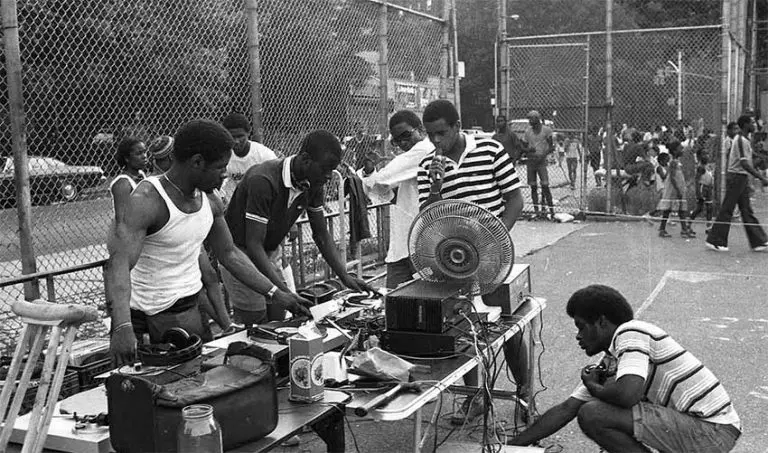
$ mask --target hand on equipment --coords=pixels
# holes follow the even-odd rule
[[[296,316],[312,318],[311,312],[308,307],[313,306],[312,302],[294,293],[278,290],[273,297],[274,302],[282,306]]]
[[[125,365],[131,366],[136,362],[137,342],[132,326],[129,325],[125,328],[117,328],[113,330],[110,343],[110,356],[112,360],[112,365],[116,368]]]
[[[362,279],[347,274],[346,278],[342,282],[346,287],[353,290],[357,292],[377,292],[371,286]]]
[[[582,369],[581,376],[582,381],[589,390],[589,384],[601,385],[605,380],[605,368],[602,366],[592,364],[594,365],[588,365]]]

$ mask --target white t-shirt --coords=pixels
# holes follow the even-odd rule
[[[398,155],[383,168],[363,180],[364,186],[382,186],[386,189],[398,187],[397,201],[390,209],[390,243],[385,262],[392,263],[408,257],[408,236],[411,224],[419,212],[419,198],[417,181],[418,167],[420,162],[434,149],[434,145],[426,138],[416,144],[408,151]]]
[[[245,156],[240,157],[233,153],[227,167],[228,176],[224,181],[220,190],[220,195],[227,205],[232,196],[237,185],[244,175],[247,170],[254,165],[277,158],[275,152],[258,142],[250,141],[249,151]]]
[[[363,189],[365,194],[370,200],[372,205],[377,205],[387,203],[391,201],[394,195],[391,189],[378,184],[371,184],[371,181],[375,181],[376,169],[371,174],[367,175],[364,174],[364,169],[360,168],[356,173],[363,183]]]

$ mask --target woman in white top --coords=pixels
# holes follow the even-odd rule
[[[133,137],[126,137],[119,143],[116,153],[116,160],[121,169],[121,173],[113,179],[110,185],[110,190],[113,200],[115,214],[115,218],[119,218],[123,215],[125,202],[139,182],[146,177],[144,170],[147,164],[147,150],[145,144],[137,138]]]

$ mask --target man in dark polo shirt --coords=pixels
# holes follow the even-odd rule
[[[260,271],[284,292],[288,290],[280,269],[276,264],[278,247],[300,215],[306,211],[313,234],[313,238],[322,255],[345,286],[357,291],[371,290],[365,282],[348,274],[344,260],[337,252],[333,239],[329,233],[323,211],[324,185],[331,179],[333,171],[341,162],[341,147],[339,141],[329,132],[320,130],[309,133],[301,142],[299,154],[284,159],[269,161],[253,166],[247,171],[235,190],[225,215],[234,243],[246,253]],[[260,294],[253,292],[224,269],[222,273],[222,279],[229,293],[236,321],[248,325],[257,324],[267,320],[266,299]],[[269,318],[281,319],[280,314],[275,314]]]

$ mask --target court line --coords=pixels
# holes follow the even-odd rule
[[[644,311],[651,306],[670,279],[674,280],[691,281],[700,281],[711,280],[720,277],[745,277],[768,278],[768,275],[734,273],[712,272],[684,271],[675,271],[667,270],[659,281],[654,289],[639,308],[635,311],[637,318]]]

